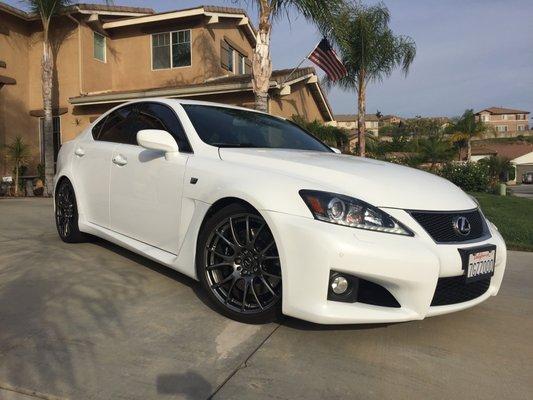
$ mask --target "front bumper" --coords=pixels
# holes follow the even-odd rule
[[[283,314],[322,324],[379,323],[418,320],[431,316],[458,311],[475,305],[497,294],[502,281],[506,263],[506,247],[501,235],[490,225],[491,238],[474,243],[462,244],[437,244],[406,211],[395,209],[383,209],[415,233],[414,237],[368,231],[335,225],[307,218],[270,211],[262,212],[275,237],[282,265],[283,291]],[[487,244],[497,245],[495,272],[488,289],[482,296],[466,302],[442,306],[431,306],[438,279],[444,277],[458,276],[463,274],[461,258],[458,249],[481,246]],[[331,270],[342,272],[374,282],[386,288],[400,304],[399,308],[382,307],[361,303],[346,303],[327,300],[329,276]]]

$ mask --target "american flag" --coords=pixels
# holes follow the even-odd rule
[[[323,38],[313,51],[309,54],[308,59],[311,61],[323,70],[333,82],[339,80],[347,75],[347,70],[326,38]]]

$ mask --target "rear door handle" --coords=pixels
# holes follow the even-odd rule
[[[79,157],[83,157],[85,155],[85,151],[80,147],[78,147],[76,148],[74,153]]]
[[[113,163],[120,166],[123,166],[127,164],[127,160],[126,157],[120,154],[117,154],[112,160]]]

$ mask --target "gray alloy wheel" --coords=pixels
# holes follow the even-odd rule
[[[71,243],[83,242],[87,238],[83,233],[79,231],[78,224],[78,214],[76,198],[73,187],[68,179],[63,179],[59,184],[55,196],[55,216],[56,226],[59,236],[64,242]]]
[[[200,279],[217,308],[232,318],[247,322],[265,322],[278,314],[281,297],[281,268],[279,256],[273,235],[262,217],[240,205],[232,205],[216,213],[206,226],[200,242],[202,248],[197,249],[201,252],[199,269]]]

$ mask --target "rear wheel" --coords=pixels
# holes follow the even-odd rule
[[[73,187],[68,179],[63,179],[58,186],[55,197],[55,216],[56,226],[59,236],[64,242],[71,243],[76,243],[86,241],[86,235],[79,231],[78,224],[78,214],[76,198]]]
[[[197,251],[197,270],[199,279],[215,307],[223,314],[238,321],[250,323],[266,323],[275,319],[280,315],[281,299],[281,266],[278,252],[274,238],[264,219],[253,210],[240,204],[233,204],[222,209],[211,217],[200,234]]]

